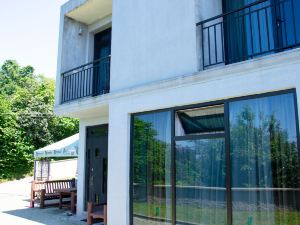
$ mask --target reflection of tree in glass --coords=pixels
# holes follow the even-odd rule
[[[233,187],[276,187],[284,188],[286,187],[293,188],[297,187],[299,183],[298,168],[298,153],[296,141],[290,138],[287,130],[282,128],[281,124],[274,114],[266,115],[262,112],[256,113],[248,106],[243,109],[234,119],[234,123],[231,123],[230,129],[231,143],[232,173],[234,178],[233,181]]]
[[[152,218],[153,217],[162,219],[162,220],[171,218],[171,208],[170,204],[171,194],[170,183],[171,163],[170,138],[167,132],[170,132],[168,128],[166,120],[161,119],[166,118],[169,114],[154,115],[156,116],[151,115],[145,119],[137,117],[134,118],[133,147],[133,199],[134,215],[141,215]],[[153,117],[154,121],[150,121]]]
[[[218,187],[225,187],[225,160],[224,139],[204,139],[200,140],[177,142],[176,147],[176,185],[191,186]]]
[[[147,180],[154,185],[164,185],[166,182],[166,166],[171,164],[166,165],[170,159],[166,158],[166,155],[169,151],[168,144],[157,138],[158,132],[153,128],[153,124],[149,122],[146,122],[135,117],[134,124],[133,146],[134,152],[134,183],[146,184]]]

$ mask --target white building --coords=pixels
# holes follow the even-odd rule
[[[300,39],[300,0],[268,0],[264,1],[248,0],[91,0],[69,0],[61,9],[61,15],[55,112],[59,115],[80,118],[80,126],[78,198],[78,213],[84,215],[87,200],[108,204],[108,225],[176,224],[231,225],[277,225],[281,224],[292,225],[300,224],[299,125],[297,104],[300,100]]]

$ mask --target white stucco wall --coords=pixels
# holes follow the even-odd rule
[[[141,112],[183,105],[187,105],[249,95],[275,91],[293,88],[297,89],[298,104],[300,104],[300,80],[299,76],[300,66],[300,55],[298,49],[298,57],[292,59],[282,58],[280,62],[278,57],[270,56],[269,60],[273,61],[272,65],[264,65],[263,60],[257,60],[245,62],[225,67],[221,69],[217,68],[206,73],[202,73],[204,79],[191,79],[189,83],[184,84],[167,88],[159,88],[132,96],[117,98],[111,101],[109,112],[109,144],[108,193],[108,225],[129,225],[129,196],[130,140],[130,114],[136,112]],[[223,72],[223,74],[217,74]]]
[[[62,46],[61,67],[61,72],[77,67],[82,64],[86,63],[86,52],[87,48],[88,38],[87,26],[81,23],[77,22],[65,16],[64,21]]]
[[[138,1],[134,0],[113,0],[112,51],[111,76],[111,91],[117,90],[167,78],[190,73],[197,71],[196,32],[195,6],[194,1],[186,0],[142,0]]]

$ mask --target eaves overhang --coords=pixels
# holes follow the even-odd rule
[[[65,16],[87,25],[93,24],[95,22],[112,14],[112,0],[70,0],[70,1],[66,3],[63,7],[65,12]]]

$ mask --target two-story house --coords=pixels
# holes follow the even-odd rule
[[[108,225],[160,225],[164,224],[207,225],[300,225],[299,111],[296,105],[300,103],[300,46],[300,0],[70,0],[61,7],[61,15],[55,114],[80,118],[80,137],[77,210],[79,215],[84,215],[87,201],[108,204]]]

